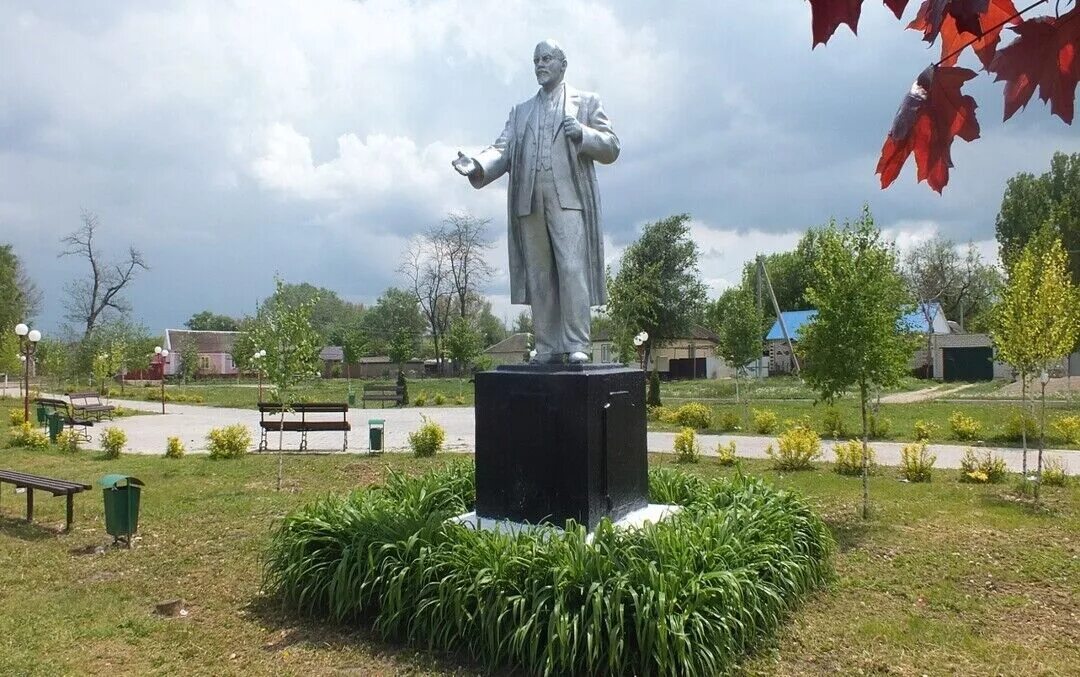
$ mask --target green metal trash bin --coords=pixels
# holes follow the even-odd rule
[[[136,533],[138,525],[142,481],[135,477],[119,474],[110,474],[100,479],[99,483],[103,488],[106,531],[114,537],[114,542],[125,541],[128,547],[131,547],[132,536]]]
[[[39,427],[45,427],[47,424],[47,419],[48,413],[44,405],[38,404],[36,408],[36,414],[37,422]]]
[[[384,419],[368,419],[369,435],[369,453],[381,452],[383,448],[384,432]]]
[[[48,432],[51,443],[56,443],[59,433],[64,429],[64,418],[62,414],[58,412],[47,415]]]
[[[355,406],[356,397],[354,391],[350,388],[347,395],[347,399],[349,406]]]

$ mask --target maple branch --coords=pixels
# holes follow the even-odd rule
[[[1027,12],[1042,4],[1049,2],[1049,0],[1037,0],[1034,3],[1016,12],[1011,16],[1005,19],[988,29],[982,31],[982,34],[991,33],[996,30],[1003,27],[1010,22]],[[976,35],[944,57],[933,65],[937,67],[951,59],[976,42],[982,39],[982,35]]]

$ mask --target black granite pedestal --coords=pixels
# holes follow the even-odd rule
[[[616,520],[630,512],[646,506],[648,489],[644,371],[636,369],[596,365],[505,366],[475,375],[476,444],[476,512],[480,517],[535,524],[545,522],[561,527],[570,518],[592,530],[604,515]]]

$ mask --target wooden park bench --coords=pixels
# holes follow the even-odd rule
[[[83,392],[79,393],[67,393],[72,407],[74,416],[84,418],[89,417],[99,420],[112,417],[116,408],[111,405],[106,405],[101,402],[99,394],[95,392]]]
[[[65,532],[70,530],[73,519],[73,500],[74,494],[91,489],[90,485],[63,480],[27,474],[9,470],[0,470],[0,483],[9,483],[14,484],[16,488],[26,488],[26,521],[31,523],[33,519],[34,497],[34,489],[48,491],[54,496],[67,496]]]
[[[258,451],[267,451],[267,432],[301,432],[300,452],[307,450],[307,433],[312,432],[332,432],[339,431],[344,432],[343,451],[347,450],[348,434],[352,426],[348,420],[348,405],[343,403],[300,403],[285,405],[270,403],[259,403],[261,436]],[[340,414],[341,418],[318,418],[318,414]],[[284,407],[285,419],[280,418]]]
[[[82,415],[77,412],[64,400],[49,398],[36,398],[34,402],[38,406],[44,407],[47,415],[58,414],[62,417],[64,426],[77,433],[82,440],[87,441],[91,439],[88,429],[94,425],[94,421],[86,415]]]
[[[366,384],[363,386],[362,399],[364,409],[368,401],[379,402],[391,402],[396,406],[401,406],[405,404],[404,399],[404,387],[392,384]]]

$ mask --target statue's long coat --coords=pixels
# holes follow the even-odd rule
[[[612,164],[619,155],[620,146],[597,94],[579,91],[565,84],[563,107],[566,115],[573,116],[581,123],[584,138],[577,143],[567,139],[558,120],[551,153],[556,189],[563,209],[582,209],[586,228],[587,278],[591,306],[604,305],[607,300],[602,236],[600,227],[601,208],[594,163]],[[511,304],[531,304],[526,272],[527,263],[523,252],[520,217],[530,214],[538,144],[550,141],[539,138],[539,91],[536,96],[514,107],[499,138],[474,158],[481,169],[480,173],[469,178],[473,186],[480,189],[509,171],[508,216],[509,267]]]

